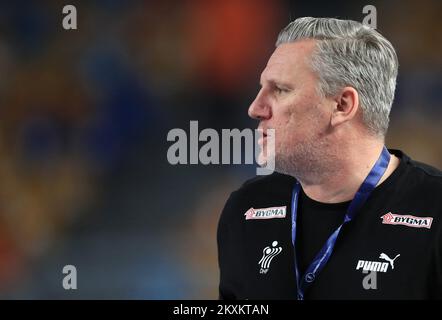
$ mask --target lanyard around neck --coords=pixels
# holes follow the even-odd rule
[[[337,238],[343,225],[353,219],[360,208],[361,208],[384,174],[388,166],[390,159],[390,155],[386,147],[384,146],[380,156],[368,175],[356,193],[348,208],[342,224],[333,232],[307,269],[301,279],[299,272],[296,256],[296,245],[295,247],[297,220],[297,210],[301,187],[300,183],[296,181],[292,194],[292,242],[294,249],[295,268],[298,296],[298,300],[303,300],[304,298],[305,289],[313,282],[324,267],[332,254]]]

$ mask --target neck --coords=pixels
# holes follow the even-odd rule
[[[369,144],[363,144],[365,147],[353,147],[335,154],[335,166],[330,166],[328,171],[326,171],[320,176],[313,179],[298,179],[306,195],[316,201],[326,203],[335,203],[349,201],[353,199],[356,193],[378,159],[384,146],[383,141],[376,141]],[[400,160],[392,154],[387,169],[377,185],[385,181],[397,167]]]

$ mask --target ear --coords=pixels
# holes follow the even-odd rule
[[[335,105],[331,117],[331,125],[334,127],[346,122],[354,118],[359,108],[359,96],[357,91],[352,87],[344,87],[340,92],[334,99],[335,101]]]

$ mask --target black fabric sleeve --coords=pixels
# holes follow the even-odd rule
[[[238,299],[238,291],[241,286],[241,282],[239,281],[241,270],[240,248],[238,222],[241,221],[237,219],[238,211],[235,194],[232,193],[226,203],[222,212],[218,225],[217,235],[218,255],[218,260],[220,273],[219,290],[219,299],[224,300],[234,300]]]
[[[433,255],[433,269],[430,276],[429,280],[431,284],[431,294],[430,298],[433,299],[442,300],[442,227],[439,227],[435,239],[434,248],[432,253]]]

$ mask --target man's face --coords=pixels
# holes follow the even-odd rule
[[[265,162],[273,154],[267,154],[267,139],[265,138],[267,129],[275,129],[275,162],[276,170],[284,173],[295,174],[301,170],[307,170],[314,160],[320,156],[321,148],[325,147],[327,132],[329,126],[333,100],[321,97],[317,92],[318,78],[309,65],[310,58],[315,46],[315,40],[303,40],[278,46],[270,58],[261,76],[261,89],[249,109],[249,116],[260,121],[258,128],[263,130],[264,138],[260,141],[261,151],[259,162]]]

